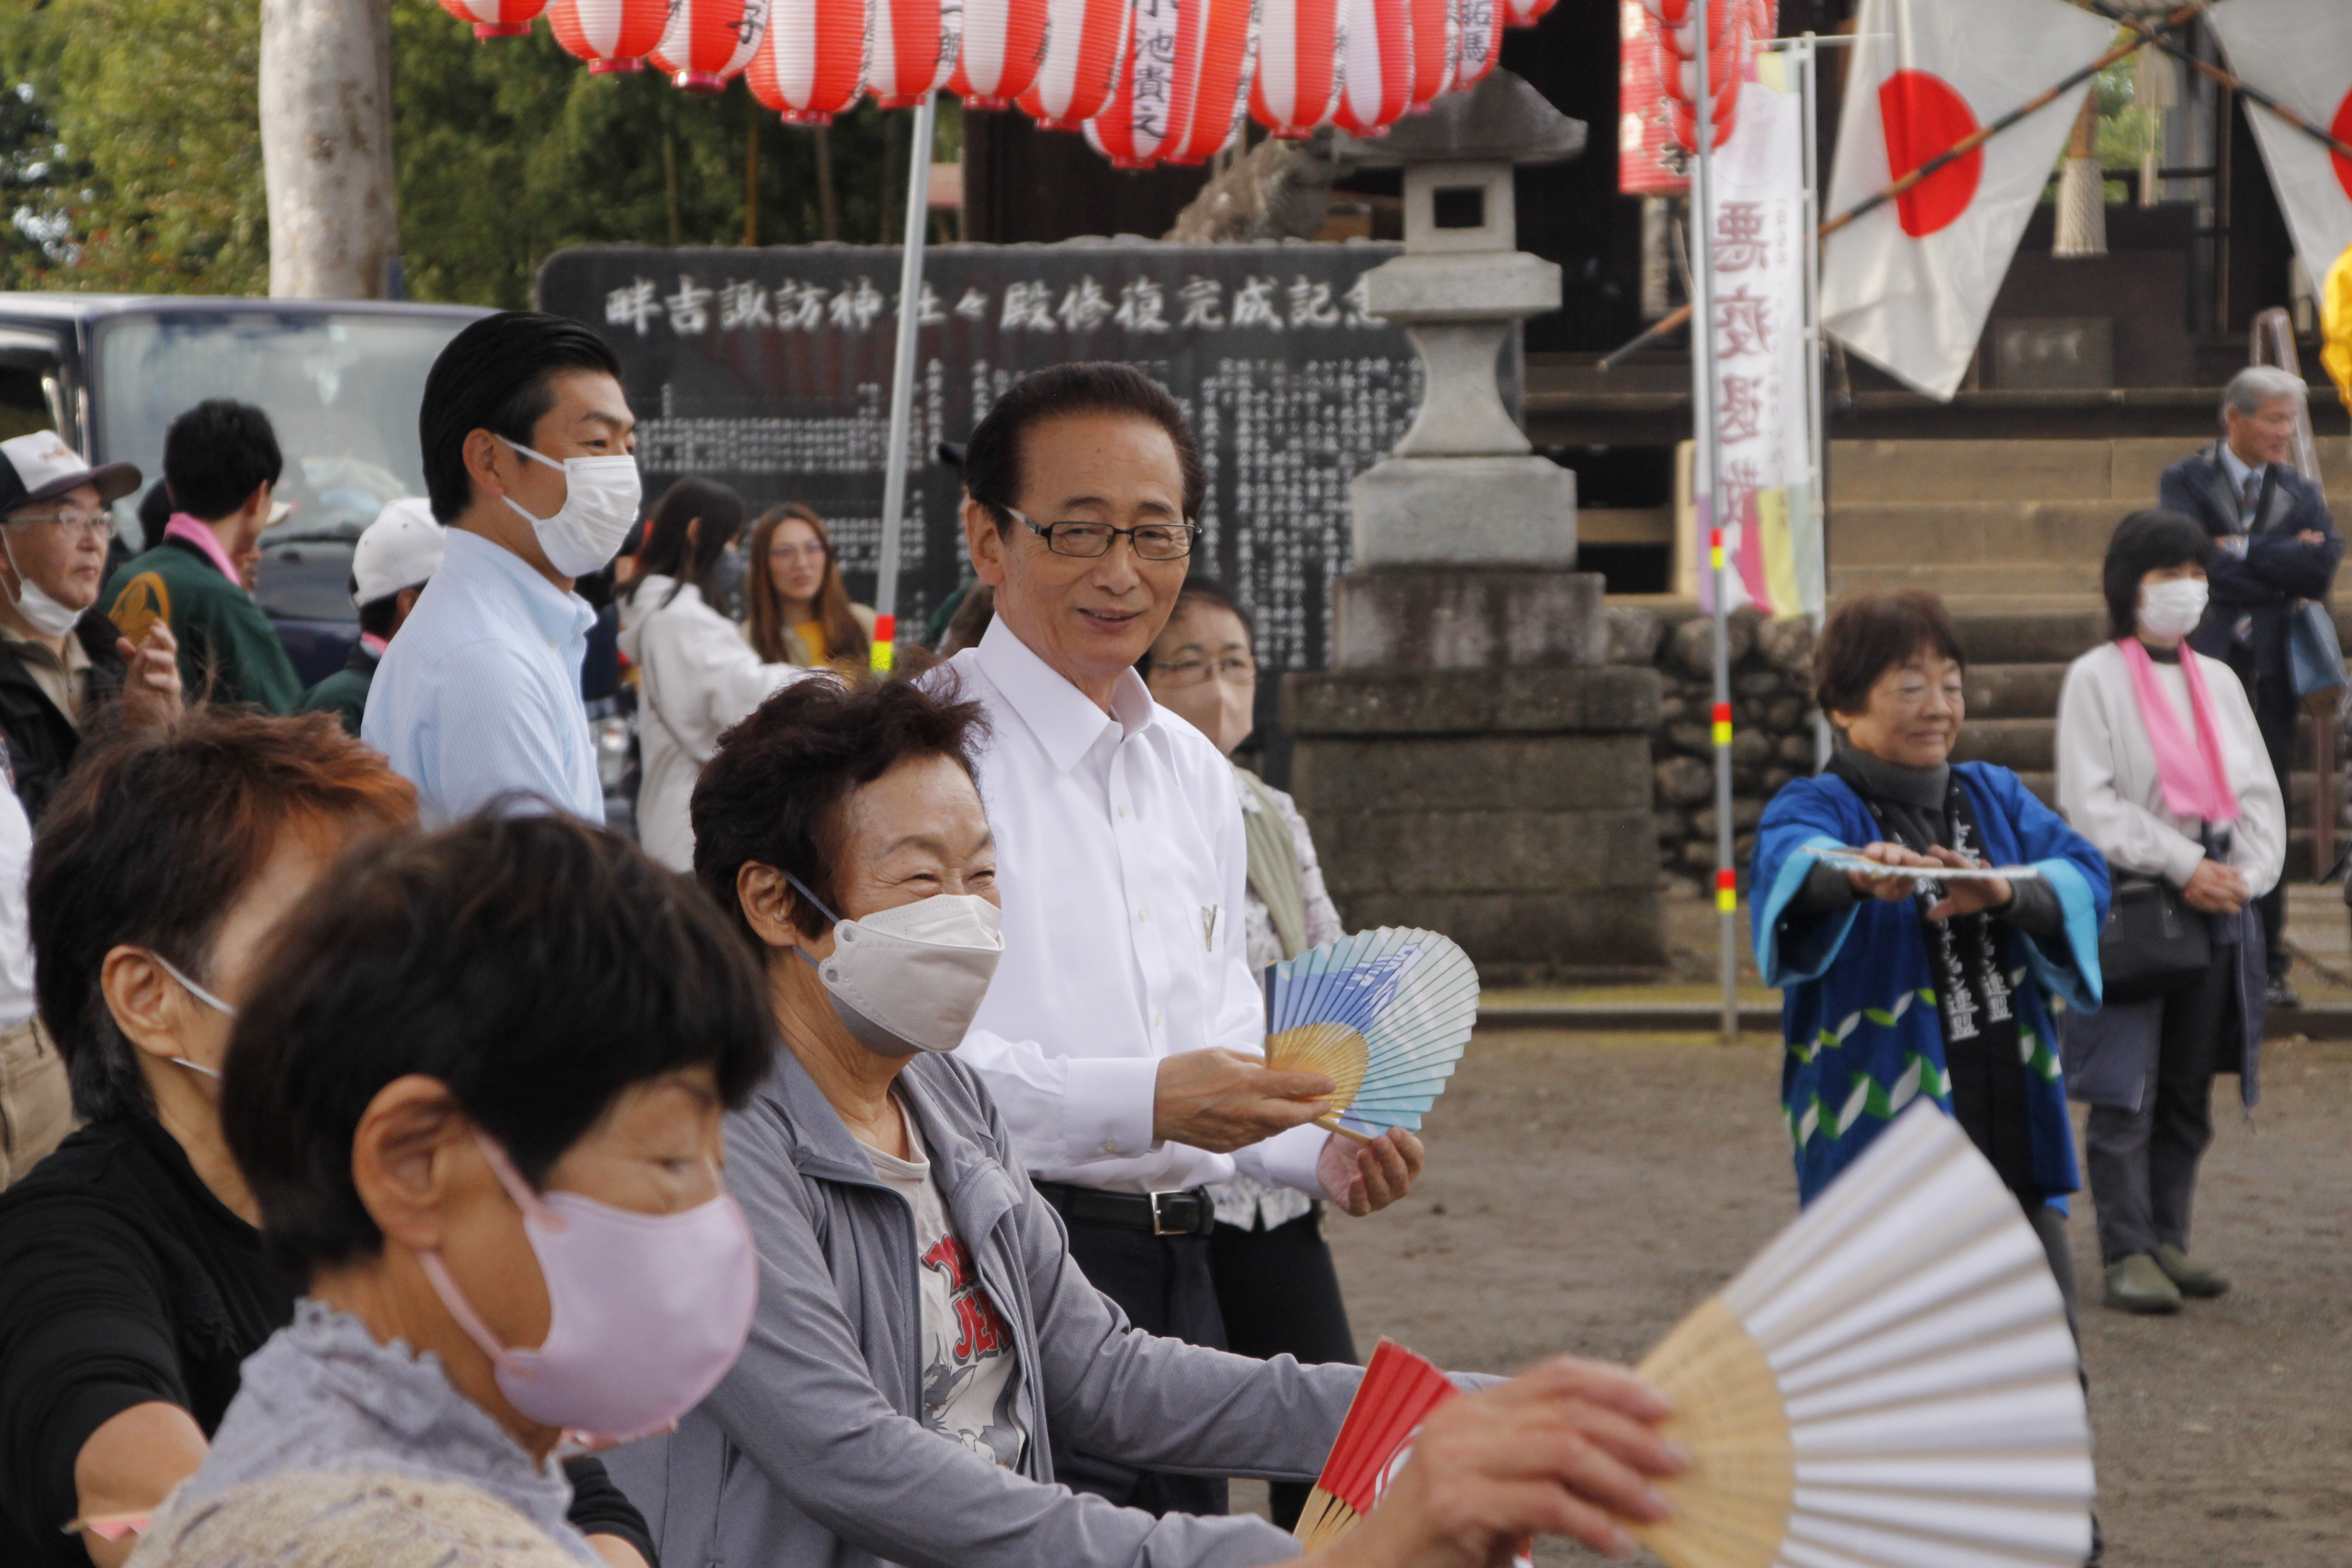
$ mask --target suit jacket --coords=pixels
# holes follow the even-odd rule
[[[2197,519],[2218,542],[2242,533],[2248,536],[2244,552],[2218,548],[2209,569],[2210,598],[2205,620],[2189,640],[2196,650],[2245,668],[2239,646],[2248,646],[2256,675],[2275,679],[2289,676],[2285,614],[2296,599],[2326,599],[2345,548],[2319,488],[2282,463],[2267,466],[2252,527],[2242,527],[2240,502],[2221,456],[2220,441],[2165,470],[2159,484],[2159,505]],[[2305,530],[2322,533],[2326,543],[2306,546],[2295,537]],[[2237,645],[2236,627],[2251,617],[2248,645]]]

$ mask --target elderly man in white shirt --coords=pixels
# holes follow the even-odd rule
[[[447,525],[444,559],[383,658],[369,690],[360,734],[415,784],[424,825],[436,828],[492,805],[568,813],[602,826],[604,802],[580,682],[594,609],[572,590],[575,579],[608,564],[636,519],[641,482],[633,455],[635,426],[611,349],[579,322],[532,312],[505,312],[475,321],[446,346],[428,376],[420,417],[426,481],[435,518]]]
[[[999,850],[1005,956],[960,1056],[983,1074],[1040,1188],[1069,1222],[1072,1253],[1093,1282],[1145,1330],[1221,1347],[1223,1335],[1206,1256],[1214,1211],[1203,1187],[1240,1173],[1318,1194],[1360,1215],[1402,1197],[1420,1172],[1422,1146],[1403,1131],[1361,1145],[1313,1127],[1330,1081],[1263,1066],[1264,1001],[1244,953],[1244,833],[1227,762],[1201,731],[1156,705],[1133,667],[1166,623],[1185,577],[1202,486],[1197,449],[1172,399],[1131,366],[1087,363],[1042,371],[1008,390],[974,433],[966,457],[963,522],[977,575],[994,589],[996,620],[983,639],[927,679],[953,680],[985,709],[992,730],[978,780]],[[1223,1512],[1223,1480],[1142,1473],[1082,1454],[1056,1452],[1054,1473],[1066,1484],[1152,1511]]]

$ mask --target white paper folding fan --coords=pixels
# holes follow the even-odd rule
[[[1664,1488],[1675,1508],[1669,1521],[1633,1532],[1673,1568],[2076,1568],[2089,1552],[2094,1478],[2076,1350],[2043,1249],[2011,1194],[1953,1121],[1924,1100],[1894,1121],[1858,1160],[1718,1294],[1692,1312],[1640,1367],[1675,1404],[1669,1429],[1694,1455],[1694,1468]]]
[[[1423,930],[1381,928],[1337,939],[1268,967],[1265,976],[1268,1066],[1326,1074],[1336,1083],[1331,1110],[1318,1124],[1362,1139],[1394,1126],[1416,1131],[1463,1054],[1475,1023],[1480,989],[1475,965],[1459,946],[1443,934]]]

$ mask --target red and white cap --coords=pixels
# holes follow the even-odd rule
[[[97,488],[103,502],[110,503],[137,490],[142,482],[140,471],[133,464],[117,463],[92,467],[54,430],[36,432],[0,442],[0,515],[61,496],[86,484]]]

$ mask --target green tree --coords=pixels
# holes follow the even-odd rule
[[[53,153],[19,202],[56,226],[38,274],[43,287],[243,293],[267,289],[268,243],[256,99],[258,11],[252,0],[35,0],[0,16],[0,66],[51,128]]]

